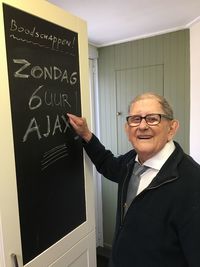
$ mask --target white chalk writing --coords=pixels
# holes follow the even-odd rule
[[[35,25],[31,29],[24,25],[19,25],[15,19],[11,19],[10,24],[10,32],[15,33],[24,34],[28,37],[29,37],[40,40],[41,41],[46,41],[50,42],[52,51],[53,50],[61,50],[66,47],[67,48],[73,48],[76,39],[74,36],[70,39],[67,39],[63,38],[47,33],[38,31]]]
[[[42,167],[42,170],[46,169],[48,166],[61,159],[68,156],[68,152],[67,148],[65,144],[64,144],[55,147],[44,153],[41,163]]]
[[[14,65],[18,68],[14,71],[13,76],[17,79],[35,79],[39,81],[42,79],[43,82],[49,80],[57,83],[58,82],[64,85],[69,85],[71,90],[73,87],[75,94],[75,105],[77,105],[77,94],[75,86],[78,80],[78,73],[75,71],[71,71],[71,72],[66,69],[62,69],[57,66],[48,66],[34,65],[26,59],[22,58],[14,58],[13,61]],[[53,119],[48,113],[45,117],[39,118],[33,117],[31,118],[23,136],[22,141],[25,142],[30,138],[34,138],[35,136],[38,140],[59,134],[65,134],[68,128],[71,131],[69,124],[66,119],[66,116],[57,114]],[[62,90],[56,90],[55,85],[53,90],[46,87],[49,85],[40,84],[31,94],[28,100],[28,107],[30,111],[33,111],[40,108],[44,105],[49,108],[57,107],[61,107],[65,109],[71,108],[70,98],[68,92],[68,86]]]
[[[21,65],[14,73],[14,77],[19,78],[24,78],[26,79],[30,77],[30,76],[36,79],[40,79],[43,78],[43,80],[48,80],[46,79],[53,80],[58,80],[61,82],[65,81],[66,82],[71,85],[75,85],[76,84],[78,79],[77,76],[77,72],[73,71],[71,72],[66,69],[62,70],[56,66],[48,66],[50,67],[37,65],[35,66],[31,66],[31,63],[25,59],[13,59],[13,63]]]
[[[30,98],[29,101],[28,106],[29,104],[29,109],[32,110],[39,108],[43,103],[48,106],[55,107],[53,106],[67,107],[65,106],[71,107],[71,105],[68,99],[68,94],[64,93],[54,93],[50,92],[47,90],[44,91],[43,95],[43,99],[42,101],[42,96],[37,95],[37,94],[44,86],[45,85],[40,85],[33,93]]]
[[[26,142],[30,134],[31,135],[35,135],[39,140],[43,138],[43,137],[46,138],[50,135],[54,136],[57,133],[66,133],[67,129],[71,130],[70,129],[69,123],[67,121],[65,116],[63,115],[61,115],[61,116],[57,114],[55,120],[51,121],[51,117],[48,115],[46,115],[46,121],[47,122],[43,121],[42,126],[38,123],[37,119],[34,117],[31,119],[29,124],[27,128],[23,137],[23,142]],[[45,130],[44,132],[44,127],[46,127]]]

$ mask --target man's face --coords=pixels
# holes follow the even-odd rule
[[[143,119],[139,125],[135,127],[131,127],[126,124],[126,130],[129,140],[132,144],[137,153],[138,153],[139,159],[142,163],[150,158],[159,152],[169,140],[171,140],[175,134],[178,127],[178,122],[174,120],[168,120],[164,118],[161,118],[161,122],[158,124],[153,126],[149,126],[144,119]],[[164,113],[160,104],[156,98],[147,98],[138,101],[132,105],[130,111],[130,115],[136,115],[145,116],[152,113],[159,114],[164,114]]]

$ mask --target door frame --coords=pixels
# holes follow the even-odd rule
[[[96,47],[89,45],[89,79],[90,83],[91,101],[92,116],[91,123],[91,129],[94,134],[99,138],[100,138],[100,131],[99,110],[99,104],[98,83],[98,51]],[[95,216],[96,222],[95,220],[96,226],[96,247],[101,246],[103,247],[103,226],[102,205],[102,178],[101,176],[93,166],[94,187],[95,197]]]

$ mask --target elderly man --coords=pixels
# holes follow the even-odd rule
[[[109,150],[106,150],[96,137],[89,130],[85,119],[68,114],[70,122],[78,134],[83,138],[84,147],[87,153],[99,172],[112,181],[118,183],[118,200],[115,235],[113,243],[111,261],[110,266],[115,267],[200,267],[200,167],[191,157],[184,153],[180,145],[172,140],[179,126],[178,121],[173,118],[173,112],[167,101],[161,96],[151,93],[144,93],[133,100],[130,105],[125,128],[128,138],[134,149],[116,158]]]

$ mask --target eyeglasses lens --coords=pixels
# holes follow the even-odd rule
[[[147,124],[152,125],[157,125],[160,121],[160,116],[157,114],[153,114],[155,115],[147,115],[145,121],[146,119]]]
[[[129,126],[137,126],[141,123],[142,119],[145,119],[146,123],[151,126],[154,125],[156,125],[160,123],[161,116],[160,118],[159,114],[149,114],[144,117],[140,116],[132,116],[128,117],[127,121],[128,121]]]

